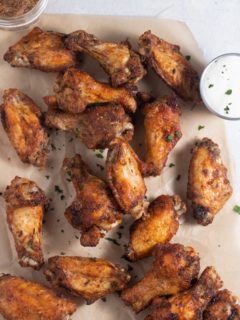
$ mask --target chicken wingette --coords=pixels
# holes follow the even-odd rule
[[[45,276],[49,280],[53,287],[62,287],[75,296],[79,296],[85,299],[88,303],[92,303],[98,299],[104,297],[109,294],[119,291],[125,288],[131,276],[122,268],[106,260],[94,258],[63,256],[50,257],[48,267],[44,272]]]
[[[128,41],[120,43],[107,42],[101,41],[93,35],[86,32],[87,31],[79,30],[69,34],[65,42],[68,48],[75,52],[82,51],[88,54],[99,62],[102,67],[110,77],[111,83],[114,87],[116,87],[130,83],[135,85],[143,78],[146,72],[141,62],[140,56],[132,50],[129,42]]]
[[[199,78],[198,74],[184,56],[180,53],[180,47],[167,42],[162,39],[151,33],[151,31],[146,31],[139,39],[139,52],[142,56],[146,63],[150,65],[161,78],[183,99],[197,102],[201,101],[199,91]]]
[[[48,203],[47,199],[43,191],[39,188],[35,182],[24,178],[15,177],[5,191],[4,196],[6,203],[6,211],[9,228],[12,233],[15,243],[16,250],[18,254],[19,262],[22,267],[32,267],[35,269],[40,269],[44,261],[42,249],[42,225],[44,212]]]
[[[68,176],[72,181],[76,191],[76,198],[70,206],[65,210],[65,216],[69,223],[75,228],[81,231],[81,236],[80,241],[83,246],[96,246],[101,238],[103,237],[105,232],[110,230],[122,222],[122,214],[115,201],[110,189],[105,182],[92,174],[90,170],[84,162],[79,154],[77,154],[72,158],[67,158],[64,160],[63,167]]]
[[[34,27],[33,30],[8,49],[4,56],[4,60],[11,64],[12,67],[23,67],[36,69],[47,72],[53,72],[62,71],[68,68],[77,64],[77,60],[75,54],[66,48],[64,42],[66,35],[60,33],[41,30],[39,27]]]
[[[223,164],[221,158],[219,146],[210,139],[208,138],[204,138],[196,144],[193,150],[189,168],[188,187],[187,195],[192,205],[192,214],[199,224],[206,226],[212,222],[215,216],[228,200],[232,194],[232,188],[227,177],[227,169]]]
[[[157,245],[153,253],[155,258],[153,265],[150,271],[148,271],[142,279],[130,288],[126,289],[122,292],[121,297],[126,304],[131,306],[135,312],[139,312],[147,307],[152,301],[156,297],[176,294],[189,288],[194,280],[198,277],[200,266],[200,260],[198,254],[190,247],[185,247],[179,244],[165,244],[163,245]]]
[[[29,281],[19,277],[8,275],[2,275],[0,278],[0,314],[7,320],[66,320],[66,317],[74,313],[77,309],[77,305],[69,299],[60,297],[51,289],[39,283]]]
[[[41,124],[41,111],[31,98],[30,98],[25,94],[17,89],[9,89],[4,91],[3,99],[3,103],[1,107],[1,117],[2,123],[10,141],[22,162],[31,164],[40,167],[44,167],[47,159],[48,147],[48,140],[47,133]]]

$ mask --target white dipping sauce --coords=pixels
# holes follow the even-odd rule
[[[200,84],[200,88],[201,94],[203,101],[210,110],[222,117],[230,119],[240,119],[240,55],[236,54],[226,54],[218,57],[209,64],[204,71],[201,78]]]

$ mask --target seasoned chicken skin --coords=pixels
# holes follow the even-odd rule
[[[68,36],[65,42],[67,45],[67,47],[73,51],[83,51],[88,54],[99,62],[102,67],[110,77],[112,85],[116,87],[123,85],[127,83],[135,84],[143,78],[146,72],[141,62],[140,57],[138,54],[131,50],[130,44],[128,42],[122,43],[102,42],[93,35],[81,30],[74,32]]]
[[[128,247],[128,251],[127,255],[129,259],[133,261],[144,258],[150,256],[153,249],[157,244],[164,244],[170,241],[177,231],[179,226],[178,216],[186,212],[186,207],[179,196],[175,195],[175,196],[162,195],[160,196],[150,203],[147,214],[140,219],[134,222],[130,229],[130,241]]]
[[[240,309],[239,300],[237,297],[233,296],[231,292],[227,290],[222,290],[215,296],[213,298],[207,307],[203,314],[203,320],[239,320],[240,318]]]
[[[122,268],[107,261],[102,259],[68,256],[57,256],[49,258],[49,262],[48,269],[44,272],[46,277],[54,287],[64,287],[70,293],[76,296],[79,296],[85,299],[88,303],[92,303],[98,299],[125,288],[127,283],[130,279],[130,275]]]
[[[141,163],[134,151],[131,147],[128,142],[120,138],[113,141],[110,145],[107,156],[106,167],[108,181],[115,198],[122,209],[125,213],[129,213],[136,219],[140,218],[145,212],[148,203],[144,199],[146,191],[146,187],[141,172]]]
[[[4,275],[0,277],[0,314],[7,320],[66,320],[67,316],[72,314],[76,311],[77,307],[75,303],[68,299],[57,296],[53,290],[41,284],[29,281],[22,278],[9,275]]]
[[[109,188],[104,181],[98,178],[92,174],[86,164],[82,160],[80,155],[76,154],[73,158],[67,158],[64,160],[63,167],[68,176],[73,182],[76,192],[76,198],[70,206],[65,210],[65,216],[69,223],[75,228],[81,231],[81,237],[80,241],[83,246],[96,246],[101,238],[104,234],[103,232],[111,229],[121,223],[122,219],[122,215],[113,197]]]
[[[15,177],[6,189],[4,196],[6,203],[6,207],[7,221],[15,242],[15,246],[18,254],[19,262],[22,267],[32,267],[35,269],[40,269],[44,261],[42,250],[42,223],[44,211],[48,202],[44,192],[39,188],[35,182],[24,178]]]
[[[64,44],[64,40],[66,37],[66,35],[60,33],[41,30],[39,27],[34,27],[33,30],[21,39],[14,45],[10,47],[4,56],[4,60],[11,64],[11,66],[16,67],[24,67],[36,69],[47,72],[63,71],[69,67],[76,65],[77,61],[74,53],[67,49]]]
[[[2,123],[10,141],[17,153],[21,161],[40,167],[44,166],[46,162],[48,150],[47,146],[48,142],[47,134],[40,122],[41,112],[37,105],[26,95],[17,89],[9,89],[4,91],[3,99],[3,103],[1,107],[1,117]]]
[[[159,38],[150,31],[146,31],[139,39],[139,52],[145,60],[166,83],[182,98],[185,100],[197,101],[196,102],[200,101],[199,88],[199,77],[197,73],[190,64],[180,52],[180,47],[167,42]]]
[[[135,312],[139,312],[147,307],[155,297],[159,296],[172,295],[187,289],[190,287],[193,280],[198,277],[200,266],[200,260],[198,254],[190,247],[185,247],[179,244],[169,244],[157,245],[154,254],[155,260],[151,269],[151,270],[146,273],[143,279],[136,283],[133,287],[126,289],[122,292],[121,297],[126,304],[131,306]]]
[[[58,77],[54,87],[54,91],[60,108],[66,111],[73,113],[79,113],[83,112],[88,105],[95,104],[113,102],[111,103],[122,105],[124,109],[128,112],[135,112],[136,108],[136,102],[132,94],[127,89],[123,88],[113,88],[106,84],[98,82],[88,74],[75,68],[69,68],[64,74],[60,74]]]
[[[216,295],[218,291],[222,286],[222,282],[219,276],[213,267],[207,267],[204,271],[196,284],[192,288],[187,291],[178,294],[168,299],[164,298],[158,298],[154,300],[153,305],[153,311],[151,315],[146,318],[146,320],[170,320],[174,319],[179,320],[202,320],[202,314],[207,305],[212,298],[212,297]]]
[[[49,106],[48,112],[45,117],[45,122],[46,126],[66,131],[71,131],[75,133],[86,146],[90,149],[102,149],[107,148],[112,140],[116,137],[122,137],[126,140],[131,140],[133,135],[134,128],[130,118],[125,112],[121,105],[110,104],[103,105],[98,105],[89,107],[83,112],[79,114],[74,114],[60,110],[58,108]],[[49,97],[45,97],[45,100],[52,100],[55,98]]]
[[[144,118],[145,139],[146,151],[147,151],[145,161],[145,176],[155,176],[160,175],[166,163],[169,154],[181,137],[182,135],[180,127],[180,110],[178,106],[175,97],[167,96],[145,105],[143,110]]]
[[[204,138],[198,142],[193,150],[189,168],[188,189],[188,198],[191,202],[193,215],[197,222],[205,226],[211,223],[218,212],[230,197],[232,193],[232,188],[227,177],[227,169],[223,164],[221,159],[219,146],[211,140],[207,138]]]

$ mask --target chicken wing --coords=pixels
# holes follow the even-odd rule
[[[77,308],[76,304],[69,299],[64,298],[57,296],[53,290],[41,284],[29,281],[22,278],[9,275],[4,275],[0,277],[0,314],[7,320],[64,320],[69,315],[73,314]]]
[[[140,161],[128,142],[120,138],[118,138],[111,143],[108,151],[106,165],[107,177],[111,188],[116,200],[125,213],[129,213],[136,219],[140,218],[145,212],[148,204],[144,199],[146,191],[146,187],[141,172],[141,165]]]
[[[7,206],[6,211],[8,224],[13,236],[19,260],[19,264],[23,267],[32,267],[35,269],[40,269],[44,261],[42,250],[42,225],[43,215],[48,203],[47,199],[43,191],[39,188],[35,182],[24,178],[15,177],[6,189],[4,196]]]
[[[143,110],[144,117],[145,139],[145,143],[147,151],[145,161],[145,167],[144,176],[155,176],[160,175],[164,167],[167,160],[169,154],[181,137],[182,135],[180,127],[180,110],[176,102],[176,98],[168,96],[155,101],[154,103],[146,104]]]
[[[164,298],[158,298],[154,300],[153,305],[153,311],[151,315],[146,318],[146,320],[170,320],[174,319],[185,320],[201,320],[203,311],[206,307],[212,297],[216,295],[218,291],[222,286],[222,282],[219,276],[213,267],[207,267],[204,271],[196,284],[192,288],[187,291],[178,294],[168,299]]]
[[[193,215],[199,224],[205,226],[211,223],[218,212],[224,205],[225,203],[230,197],[232,193],[232,188],[227,177],[227,170],[222,162],[218,145],[208,138],[204,138],[198,142],[193,150],[192,158],[190,162],[188,184],[188,198],[192,203],[192,209]]]
[[[10,47],[4,56],[4,60],[11,64],[12,67],[24,67],[36,69],[47,72],[63,71],[69,67],[76,65],[77,61],[75,54],[69,50],[65,47],[64,42],[66,35],[59,33],[54,32],[44,31],[37,27],[36,26],[33,30],[21,39],[14,45]]]
[[[15,150],[22,161],[42,168],[46,162],[48,150],[47,146],[48,142],[47,134],[40,122],[41,112],[35,103],[26,95],[17,89],[9,89],[4,91],[3,102],[1,109],[1,118],[3,126]]]
[[[96,246],[103,235],[103,231],[108,231],[122,222],[122,215],[108,187],[105,182],[95,176],[93,176],[90,170],[82,160],[80,155],[76,154],[73,158],[66,158],[64,161],[63,168],[72,180],[76,191],[76,198],[70,207],[67,208],[65,212],[65,216],[69,223],[75,228],[81,231],[81,239],[80,241],[83,246]]]
[[[74,68],[69,68],[64,74],[60,74],[58,77],[54,87],[54,91],[56,95],[58,103],[60,108],[66,111],[74,113],[80,113],[84,111],[87,105],[112,102],[112,103],[122,105],[126,112],[135,112],[136,108],[136,102],[132,94],[127,89],[123,88],[113,88],[106,84],[98,82],[93,78],[85,72],[78,70]]]
[[[134,128],[130,118],[125,112],[121,105],[110,104],[88,107],[86,110],[80,114],[73,114],[50,106],[45,117],[45,122],[46,126],[63,130],[74,132],[86,146],[90,149],[102,149],[107,148],[112,140],[116,137],[122,137],[126,140],[131,140],[133,135]],[[52,97],[45,97],[45,100],[52,100]]]
[[[143,78],[146,72],[141,62],[139,55],[133,51],[131,49],[129,42],[120,43],[104,42],[98,39],[93,35],[81,30],[74,32],[68,36],[65,42],[70,50],[78,52],[78,51],[82,52],[83,51],[98,61],[107,74],[109,74],[113,87],[117,87],[123,85],[127,83],[136,84]]]
[[[172,294],[176,294],[181,291],[188,289],[191,285],[192,281],[198,277],[200,266],[200,260],[198,254],[190,247],[185,247],[179,244],[167,244],[163,245],[157,245],[154,254],[155,260],[150,271],[146,273],[143,279],[142,279],[132,287],[124,290],[121,295],[121,297],[126,304],[131,306],[135,312],[139,312],[148,306],[155,297],[168,295]]]
[[[231,292],[227,290],[222,290],[215,296],[213,298],[207,307],[203,314],[203,319],[206,320],[239,320],[240,318],[240,309],[239,300],[238,298],[233,296]]]
[[[148,208],[148,212],[145,216],[138,220],[134,222],[130,229],[130,240],[127,251],[127,256],[130,260],[134,261],[150,256],[153,249],[157,244],[164,244],[170,241],[177,231],[179,226],[178,216],[186,212],[186,207],[179,196],[175,195],[175,196],[162,195],[157,198],[152,202]]]
[[[50,257],[48,268],[44,273],[48,281],[50,281],[53,287],[64,287],[70,293],[74,295],[83,297],[88,303],[92,303],[98,299],[115,292],[124,289],[130,279],[130,275],[122,268],[106,260],[94,258],[60,256]]]
[[[180,47],[176,45],[171,44],[159,38],[150,31],[146,31],[139,39],[139,52],[143,57],[146,61],[165,82],[181,97],[185,100],[189,100],[198,102],[200,101],[199,86],[199,78],[198,74],[180,52]]]

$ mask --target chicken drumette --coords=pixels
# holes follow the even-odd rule
[[[68,299],[57,296],[53,290],[41,284],[26,280],[25,279],[9,275],[4,275],[0,277],[0,314],[7,320],[65,320],[67,316],[71,315],[76,311],[77,307],[75,303]]]
[[[74,113],[80,113],[84,111],[87,105],[112,102],[112,103],[121,105],[128,112],[135,112],[136,108],[136,102],[132,94],[127,89],[123,88],[113,88],[106,84],[98,82],[88,74],[75,68],[69,68],[64,74],[60,74],[58,77],[54,87],[54,91],[60,108],[66,111]]]
[[[68,67],[76,65],[77,62],[75,54],[66,48],[64,42],[66,35],[56,32],[44,31],[37,27],[36,26],[33,30],[14,45],[10,47],[4,56],[4,60],[11,64],[11,66],[16,67],[24,67],[38,69],[42,71],[49,72],[62,71],[68,68]]]
[[[3,126],[10,140],[18,155],[23,162],[32,164],[36,166],[43,167],[46,161],[48,149],[47,146],[48,142],[47,133],[42,126],[40,120],[41,116],[41,112],[37,105],[26,95],[17,89],[9,89],[4,91],[3,102],[1,109],[1,118]]]
[[[140,57],[138,54],[131,50],[131,46],[127,41],[123,43],[104,42],[99,40],[93,35],[81,30],[74,32],[68,36],[65,42],[67,45],[67,47],[73,51],[83,51],[91,56],[97,60],[106,72],[110,76],[111,82],[114,87],[120,86],[128,83],[135,84],[143,78],[146,72],[141,62]]]
[[[81,231],[81,239],[80,241],[83,246],[96,246],[100,239],[104,235],[103,231],[107,231],[118,225],[122,220],[122,215],[111,193],[111,191],[105,182],[93,175],[90,170],[82,160],[80,155],[76,154],[73,158],[65,158],[63,165],[64,169],[68,176],[73,182],[76,192],[76,198],[69,208],[67,208],[65,212],[65,216],[70,224],[75,228]]]
[[[48,111],[45,117],[45,122],[46,126],[66,131],[73,131],[87,147],[91,149],[102,149],[107,148],[112,140],[116,137],[122,137],[126,140],[131,140],[133,135],[134,128],[130,118],[125,112],[122,106],[115,104],[96,105],[96,106],[89,107],[83,112],[79,114],[74,114],[60,110],[54,97],[52,96],[43,98],[49,107]]]
[[[198,254],[190,247],[185,247],[179,244],[166,244],[162,245],[157,245],[154,254],[155,260],[151,270],[145,274],[144,278],[137,283],[132,287],[124,290],[121,295],[121,297],[126,304],[131,306],[135,312],[139,312],[148,306],[155,297],[159,296],[172,295],[187,289],[191,286],[193,280],[198,277],[200,266],[200,260]]]
[[[218,275],[213,267],[207,267],[204,271],[196,284],[192,288],[187,291],[178,294],[168,299],[164,298],[156,298],[153,303],[153,311],[151,315],[146,318],[146,320],[170,320],[174,319],[185,320],[202,320],[202,314],[207,305],[211,301],[212,297],[216,295],[218,291],[222,286],[222,282]]]
[[[145,138],[145,142],[147,151],[145,161],[145,168],[144,172],[145,176],[155,176],[159,175],[164,167],[167,160],[169,154],[176,144],[182,135],[180,127],[180,110],[178,106],[174,97],[168,96],[169,97],[164,97],[150,104],[146,104],[143,110],[144,118]]]
[[[107,156],[106,167],[108,180],[113,193],[118,203],[125,213],[130,213],[133,217],[137,219],[141,217],[145,212],[148,204],[144,199],[146,191],[146,187],[141,172],[142,164],[128,142],[120,138],[113,140],[110,145]]]
[[[126,287],[127,283],[130,279],[130,275],[122,268],[106,260],[94,258],[60,256],[50,257],[49,262],[48,269],[44,272],[46,277],[54,287],[64,287],[70,293],[76,296],[79,296],[85,299],[88,303],[92,303],[96,300],[114,292],[120,291]]]
[[[230,197],[232,193],[232,188],[227,177],[227,170],[222,162],[218,145],[208,138],[204,138],[198,142],[193,150],[191,162],[190,161],[188,184],[188,198],[192,204],[193,215],[197,222],[205,226],[211,223],[218,212]]]
[[[19,262],[22,267],[32,267],[35,269],[40,269],[44,261],[42,250],[42,223],[44,211],[47,205],[47,199],[43,191],[39,188],[35,182],[24,178],[16,177],[7,188],[4,195],[7,206],[6,209],[7,217],[7,221],[15,242],[15,246],[18,254]]]
[[[199,78],[198,74],[191,65],[180,52],[180,47],[176,45],[171,44],[159,38],[150,31],[146,31],[139,39],[139,52],[143,57],[146,61],[165,82],[181,97],[185,100],[200,101],[199,88]]]
[[[128,251],[127,255],[129,259],[134,261],[151,255],[153,248],[158,244],[164,244],[170,241],[177,231],[179,226],[178,216],[182,214],[186,211],[186,207],[178,195],[173,196],[164,195],[160,196],[150,203],[147,214],[140,219],[133,223],[130,229],[130,241],[128,247]]]

